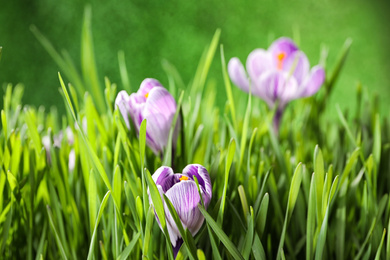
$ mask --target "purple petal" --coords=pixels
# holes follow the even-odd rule
[[[303,86],[303,92],[301,95],[302,97],[306,97],[314,95],[319,89],[324,82],[325,80],[325,72],[323,68],[319,65],[318,65],[316,66],[315,66],[311,69],[310,74],[305,80]]]
[[[202,224],[204,219],[197,206],[200,202],[200,198],[196,184],[193,180],[185,180],[187,181],[182,181],[176,184],[171,188],[165,194],[172,203],[182,223],[184,228],[188,228],[192,235],[196,234],[200,228]],[[174,232],[178,232],[177,228],[172,218],[166,205],[164,206],[167,219],[169,223],[173,223],[171,227]],[[173,245],[173,243],[171,237],[171,241]]]
[[[197,178],[199,185],[202,191],[202,195],[206,210],[211,200],[212,196],[212,187],[210,177],[208,172],[205,167],[199,164],[191,164],[186,166],[183,170],[183,174],[193,179],[193,175]]]
[[[157,186],[161,186],[162,190],[164,193],[172,187],[177,181],[175,181],[174,174],[172,168],[165,166],[160,166],[162,167],[158,168],[152,176],[152,178],[156,184]]]
[[[115,105],[119,108],[119,112],[120,111],[128,129],[130,129],[129,116],[129,106],[128,104],[129,100],[129,96],[126,91],[123,90],[118,93],[118,94],[115,101]]]
[[[163,87],[161,83],[157,80],[152,78],[147,78],[143,80],[137,93],[138,94],[143,97],[148,93],[155,87]]]
[[[147,121],[147,139],[149,146],[153,149],[156,154],[161,151],[166,147],[174,115],[176,112],[176,103],[174,99],[168,91],[164,88],[160,87],[156,87],[151,90],[146,102],[142,115]],[[175,145],[178,131],[175,130],[176,135],[173,138]],[[178,126],[177,121],[176,126],[177,128]]]
[[[283,62],[283,70],[289,73],[289,75],[292,71],[292,75],[296,78],[298,85],[301,85],[309,73],[310,67],[310,65],[307,56],[301,51],[296,51],[287,56],[286,58]]]
[[[183,239],[181,238],[180,238],[176,241],[176,246],[173,247],[174,258],[176,259],[176,257],[183,243]]]
[[[231,59],[230,60],[228,64],[228,73],[233,83],[241,89],[247,92],[249,92],[249,83],[244,67],[241,62],[238,58],[235,57]]]
[[[284,72],[275,70],[273,71],[268,71],[261,76],[258,81],[258,84],[261,88],[261,95],[265,96],[269,100],[272,106],[278,99],[280,102],[279,106],[284,106],[287,102],[293,98],[297,92],[298,86],[296,81],[294,77],[289,77],[287,72]]]
[[[250,53],[247,60],[246,67],[249,75],[253,83],[262,73],[263,73],[268,70],[272,67],[272,61],[269,53],[266,51],[262,49],[256,49]]]
[[[172,95],[165,88],[161,87],[156,87],[151,90],[146,101],[144,115],[146,117],[150,114],[160,113],[164,115],[166,117],[164,118],[168,118],[172,115],[170,114],[175,114],[176,110],[176,102]]]
[[[272,43],[268,50],[271,54],[273,59],[275,60],[280,53],[284,53],[286,56],[286,57],[290,56],[290,54],[298,50],[298,48],[295,44],[290,38],[283,37],[278,39]]]
[[[145,106],[145,98],[140,97],[137,93],[132,93],[129,98],[128,101],[128,110],[131,118],[135,127],[136,127],[137,133],[139,132],[139,129],[142,122],[144,118],[143,114],[143,110]]]

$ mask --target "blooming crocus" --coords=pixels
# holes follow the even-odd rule
[[[182,172],[174,174],[172,168],[164,166],[160,167],[152,176],[153,179],[161,195],[165,194],[167,198],[171,201],[180,219],[184,229],[188,229],[193,236],[198,232],[203,223],[204,218],[198,208],[198,205],[201,201],[196,183],[194,180],[194,176],[197,178],[204,205],[207,208],[210,202],[212,195],[212,187],[208,171],[202,165],[196,164],[190,164],[185,167]],[[164,200],[163,201],[167,227],[175,257],[177,254],[183,241],[179,231],[174,221]],[[153,205],[151,198],[149,198],[151,205]],[[160,221],[157,219],[161,229]]]
[[[325,79],[325,73],[323,68],[319,64],[310,69],[310,64],[305,54],[301,52],[292,40],[288,38],[282,37],[272,43],[268,50],[260,49],[256,49],[250,53],[247,59],[246,66],[247,73],[239,59],[235,57],[230,60],[228,66],[228,72],[233,83],[243,90],[247,92],[251,91],[253,95],[257,96],[266,101],[269,107],[273,108],[276,102],[279,102],[274,120],[274,124],[276,131],[279,127],[279,122],[283,112],[288,102],[294,99],[311,96],[315,94],[323,83]]]
[[[146,135],[146,141],[149,147],[157,154],[161,153],[167,145],[168,138],[173,118],[176,112],[177,106],[175,100],[169,92],[163,87],[159,81],[155,79],[147,78],[142,82],[138,92],[133,93],[129,96],[126,91],[120,91],[117,96],[115,102],[121,113],[129,130],[130,128],[130,124],[129,117],[130,117],[137,132],[139,134],[140,125],[145,118],[147,120]],[[178,118],[175,129],[173,139],[173,148],[175,148],[178,131],[178,128],[180,119]]]

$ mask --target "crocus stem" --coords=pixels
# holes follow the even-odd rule
[[[179,251],[182,244],[183,244],[183,240],[184,239],[180,238],[176,241],[176,245],[175,247],[171,247],[173,248],[174,257],[176,260],[176,257]]]
[[[277,137],[279,134],[280,120],[281,120],[283,113],[283,109],[279,107],[278,107],[276,111],[273,119],[273,123],[274,131]]]

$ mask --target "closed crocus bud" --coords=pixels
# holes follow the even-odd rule
[[[142,82],[138,92],[130,94],[130,96],[124,91],[119,92],[115,102],[123,117],[128,128],[130,129],[130,125],[128,118],[130,117],[135,127],[138,135],[142,120],[147,119],[146,136],[146,141],[148,146],[153,150],[156,155],[164,151],[167,144],[169,133],[177,107],[175,100],[169,92],[163,87],[159,81],[155,79],[147,78]],[[173,148],[175,148],[180,122],[180,118],[178,118],[175,129],[173,139]]]
[[[311,96],[317,92],[325,80],[325,71],[319,64],[310,69],[310,64],[305,54],[301,52],[292,40],[288,38],[282,37],[272,43],[268,50],[260,49],[256,49],[249,54],[246,64],[246,71],[239,59],[235,57],[230,60],[228,66],[229,75],[234,84],[248,93],[251,85],[251,91],[253,95],[257,96],[266,101],[270,108],[273,108],[276,102],[280,102],[279,103],[274,120],[274,125],[277,131],[279,125],[279,121],[288,102],[294,99]]]
[[[161,167],[154,173],[152,177],[161,195],[165,194],[167,198],[171,201],[182,223],[183,227],[188,229],[193,236],[197,233],[203,224],[204,218],[198,208],[198,205],[201,201],[196,183],[194,180],[194,176],[197,178],[204,205],[207,208],[212,197],[212,186],[208,172],[202,165],[196,164],[192,164],[185,167],[182,172],[174,174],[172,168],[164,166]],[[175,257],[178,252],[183,241],[179,231],[174,221],[164,200],[163,200],[167,226]],[[149,198],[151,205],[153,205],[150,196]],[[157,221],[161,228],[158,218]]]

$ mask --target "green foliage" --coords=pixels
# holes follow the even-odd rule
[[[228,98],[224,112],[216,107],[217,86],[207,76],[219,43],[220,30],[215,33],[210,45],[204,52],[193,80],[186,87],[174,66],[166,61],[163,65],[170,80],[170,89],[180,108],[174,117],[176,121],[180,117],[182,127],[174,154],[169,146],[161,157],[155,155],[146,144],[147,120],[142,122],[138,138],[133,128],[129,132],[114,105],[116,86],[105,78],[105,92],[98,93],[100,81],[96,71],[87,11],[83,31],[83,80],[64,57],[59,56],[51,45],[37,30],[33,29],[40,41],[56,60],[73,85],[66,86],[60,75],[61,92],[68,113],[60,117],[55,109],[49,110],[20,105],[23,91],[21,86],[7,86],[1,113],[0,152],[0,253],[4,258],[31,259],[174,259],[164,211],[169,210],[184,242],[177,259],[353,259],[390,259],[390,240],[387,232],[390,227],[390,183],[388,158],[390,154],[390,118],[379,115],[376,103],[363,93],[356,98],[364,100],[362,112],[352,116],[338,108],[339,122],[327,117],[322,106],[328,104],[328,95],[322,95],[293,102],[286,110],[279,134],[275,134],[270,122],[274,111],[269,111],[261,100],[244,93],[233,97],[222,49],[221,53],[222,69]],[[205,220],[203,226],[195,237],[185,228],[170,201],[161,195],[150,174],[164,164],[171,165],[176,173],[190,163],[200,163],[208,169],[213,187],[213,196],[207,211],[202,202],[198,207]],[[130,88],[123,52],[118,54],[123,87]],[[347,45],[331,74],[331,83],[337,79],[349,47]],[[69,165],[71,151],[75,156],[74,168]],[[172,125],[170,135],[171,141],[174,129]],[[241,106],[240,100],[249,101]]]

